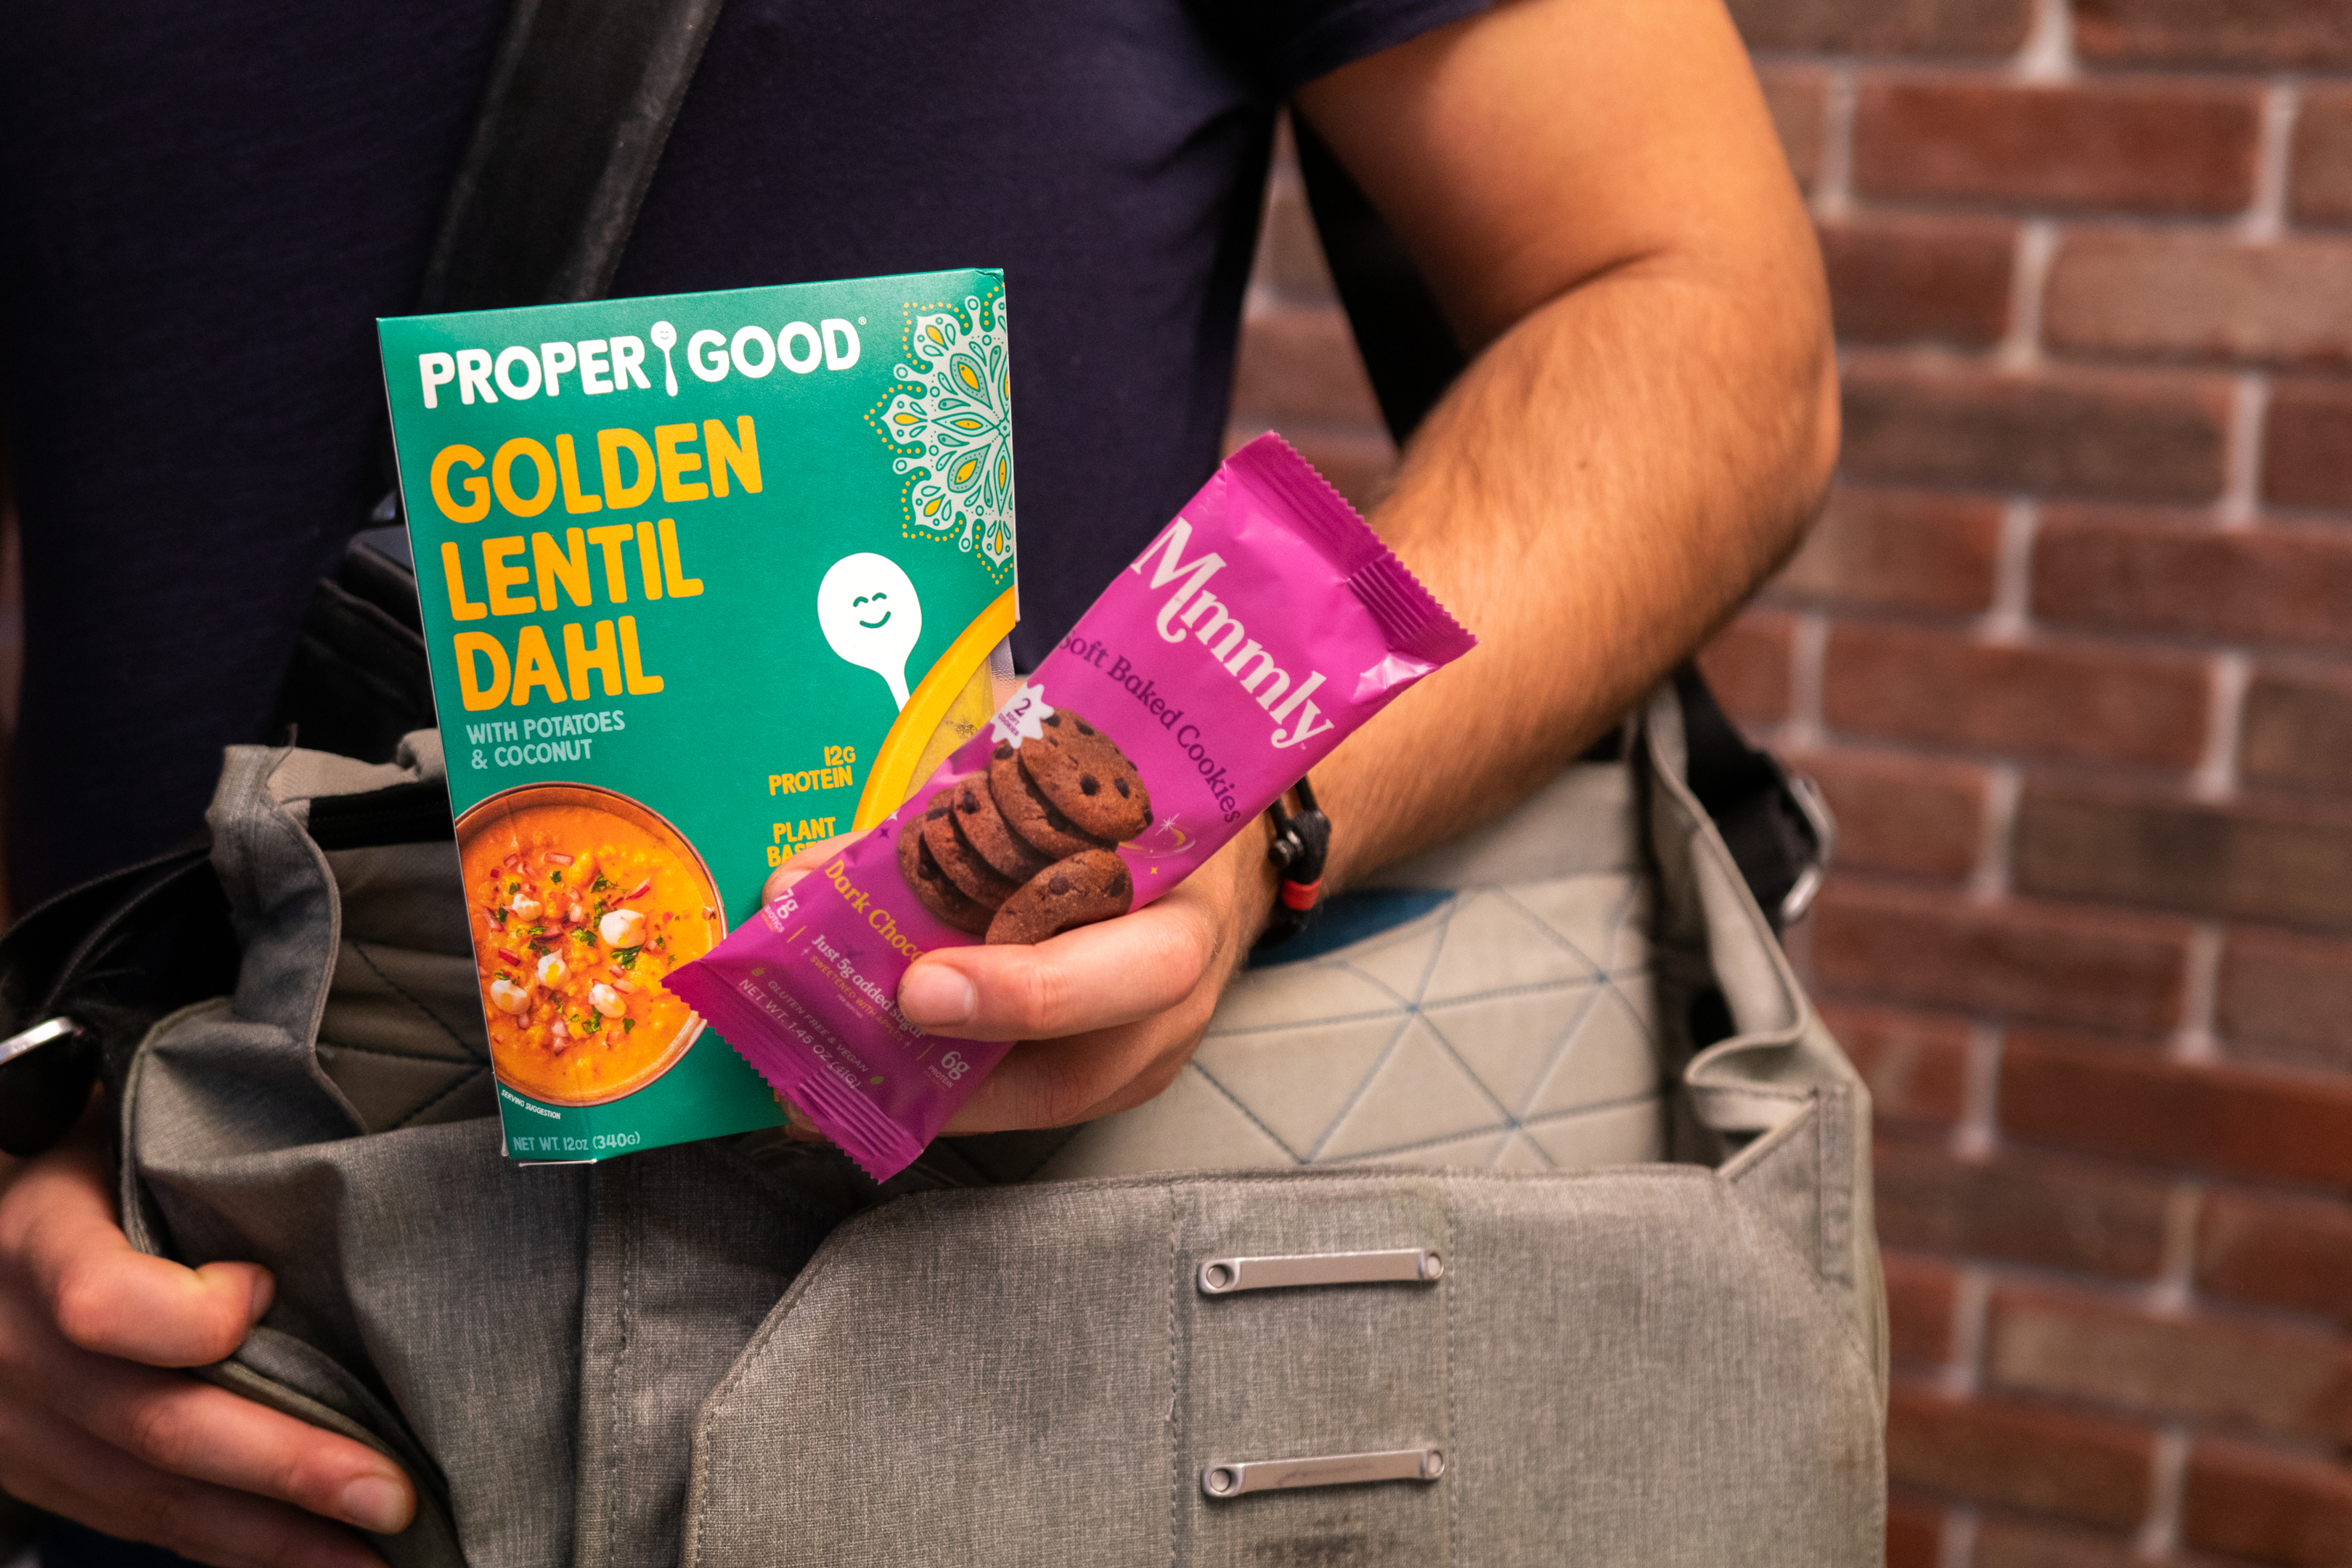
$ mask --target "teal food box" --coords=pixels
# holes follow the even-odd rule
[[[799,846],[879,820],[990,714],[992,658],[1016,618],[1009,372],[1002,275],[973,270],[379,321],[380,340],[506,1145],[515,1159],[582,1161],[777,1123],[781,1112],[766,1085],[662,980],[754,912],[767,872]]]

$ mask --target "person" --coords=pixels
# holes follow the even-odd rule
[[[1335,754],[1315,781],[1336,830],[1326,884],[1337,888],[1509,808],[1610,727],[1786,555],[1820,502],[1838,446],[1835,369],[1815,240],[1721,0],[1296,0],[1272,6],[1041,5],[943,17],[909,3],[825,11],[739,0],[722,14],[613,290],[624,295],[980,263],[1006,268],[1020,400],[1025,667],[1214,464],[1271,120],[1281,99],[1317,130],[1400,234],[1473,362],[1412,443],[1373,525],[1483,646],[1410,694]],[[18,8],[1,48],[10,415],[20,475],[30,651],[10,816],[17,891],[26,901],[168,840],[194,820],[223,743],[254,737],[309,588],[365,513],[377,390],[367,317],[404,308],[498,30],[493,0],[447,0],[422,16],[231,5],[184,22],[102,4]],[[187,1268],[132,1251],[115,1225],[100,1105],[68,1146],[13,1168],[0,1194],[0,1488],[54,1513],[212,1563],[344,1564],[375,1561],[349,1526],[396,1531],[413,1510],[410,1483],[387,1458],[174,1371],[226,1357],[270,1306],[271,1279],[251,1264]],[[964,1108],[951,1131],[1063,1125],[1136,1105],[1171,1081],[1264,920],[1275,889],[1262,834],[1245,834],[1200,876],[1139,912],[1031,948],[964,948],[924,958],[899,993],[907,1016],[938,1033],[1023,1041]]]

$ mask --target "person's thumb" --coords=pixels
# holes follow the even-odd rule
[[[813,842],[798,850],[772,872],[763,889],[762,903],[771,902],[849,843],[856,835],[845,834]]]

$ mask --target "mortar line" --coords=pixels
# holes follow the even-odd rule
[[[2144,1290],[2144,1303],[2151,1312],[2168,1317],[2185,1316],[2192,1303],[2196,1257],[2196,1241],[2206,1190],[2204,1183],[2194,1178],[2179,1181],[2167,1193],[2163,1215],[2158,1277]]]
[[[1938,1381],[1943,1392],[1955,1398],[1966,1398],[1977,1394],[1983,1382],[1982,1368],[1991,1285],[1990,1274],[1979,1266],[1962,1269],[1955,1291],[1953,1331],[1953,1360],[1943,1369]]]
[[[1856,95],[1856,68],[1849,58],[1833,63],[1825,84],[1822,114],[1821,159],[1811,206],[1816,219],[1827,223],[1842,221],[1853,208],[1852,174]]]
[[[2220,973],[2226,930],[2219,921],[2200,921],[2191,929],[2184,974],[2182,1020],[2168,1042],[2168,1054],[2179,1060],[2210,1060],[2219,1055],[2215,1026]]]
[[[2048,273],[2060,238],[2059,225],[2050,218],[2031,218],[2020,224],[2013,254],[2009,329],[1993,354],[1996,363],[2011,370],[2029,369],[2041,364],[2043,299]]]
[[[2215,523],[2225,530],[2251,527],[2259,512],[2263,431],[2271,394],[2271,378],[2265,372],[2247,371],[2233,377],[2230,420],[2226,437],[2224,487],[2212,510]]]
[[[1964,1088],[1963,1115],[1953,1135],[1953,1152],[1966,1159],[1984,1159],[1998,1149],[1998,1103],[2000,1068],[2004,1032],[1999,1025],[1979,1021],[1971,1026]]]
[[[2003,506],[1997,548],[1992,603],[1978,625],[1980,639],[1996,643],[2013,643],[2023,639],[2031,616],[2032,557],[2039,527],[2039,503],[2031,496],[2013,496]]]
[[[1969,891],[1971,900],[1981,903],[1997,902],[2005,897],[2009,889],[2010,858],[2019,800],[2021,793],[2021,769],[2014,763],[1998,763],[1988,768],[1984,826],[1976,869],[1969,879]]]
[[[1822,694],[1830,626],[1828,616],[1816,610],[1797,614],[1792,627],[1790,660],[1790,706],[1789,718],[1782,730],[1783,743],[1793,749],[1819,749],[1823,743]]]
[[[2026,41],[2013,60],[2010,70],[2013,80],[2031,83],[2061,83],[2074,80],[2079,73],[2073,47],[2073,26],[2069,0],[2036,0]]]
[[[2176,1424],[2159,1433],[2152,1460],[2149,1513],[2135,1538],[2135,1555],[2145,1561],[2168,1560],[2179,1542],[2179,1521],[2189,1443],[2188,1429]]]
[[[1979,1518],[1978,1510],[1972,1507],[1954,1507],[1945,1512],[1938,1542],[1937,1568],[1972,1568]]]
[[[2191,792],[2196,799],[2210,801],[2224,800],[2234,795],[2237,784],[2237,755],[2241,746],[2245,697],[2252,679],[2252,657],[2240,650],[2222,650],[2210,659],[2206,752],[2191,776]]]
[[[2271,78],[2264,94],[2259,134],[2255,186],[2249,206],[2234,225],[2234,236],[2242,242],[2260,243],[2275,240],[2284,233],[2294,123],[2300,108],[2300,87],[2294,76],[2281,75]]]

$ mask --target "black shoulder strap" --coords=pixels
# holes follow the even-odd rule
[[[419,300],[422,312],[489,309],[595,299],[607,289],[720,7],[721,0],[515,0],[466,155],[456,177]]]
[[[1294,114],[1292,120],[1300,169],[1315,223],[1343,307],[1349,315],[1384,419],[1396,444],[1402,447],[1468,362],[1413,261],[1387,224],[1322,140]]]
[[[434,311],[499,308],[595,298],[607,289],[723,0],[515,0],[420,291],[420,310]],[[430,683],[404,543],[387,549],[382,541],[390,529],[368,531],[348,551],[336,576],[318,584],[268,725],[272,739],[293,733],[307,746],[373,761],[390,758],[402,734],[434,723]],[[390,427],[379,426],[377,462],[385,493],[373,521],[391,524],[399,517]]]
[[[608,287],[721,0],[516,0],[468,148],[452,190],[420,299],[424,310],[481,309],[595,298]],[[26,914],[0,941],[0,1151],[25,1156],[48,1147],[70,1127],[101,1067],[115,1078],[145,1029],[169,1010],[235,986],[238,949],[202,839],[167,857],[103,877]],[[387,756],[401,732],[432,723],[433,710],[404,543],[379,530],[355,542],[336,578],[320,584],[278,707],[279,733],[290,721],[306,742],[363,756]],[[313,832],[327,847],[425,840],[448,832],[446,795],[438,785],[409,785],[313,806]]]
[[[1308,201],[1341,303],[1347,310],[1387,426],[1400,447],[1467,363],[1423,279],[1395,236],[1326,144],[1294,114],[1293,127]],[[1791,777],[1774,757],[1749,745],[1720,709],[1696,665],[1685,663],[1674,677],[1686,714],[1687,783],[1718,825],[1758,902],[1780,925],[1802,917],[1827,858],[1832,827],[1811,783]]]

